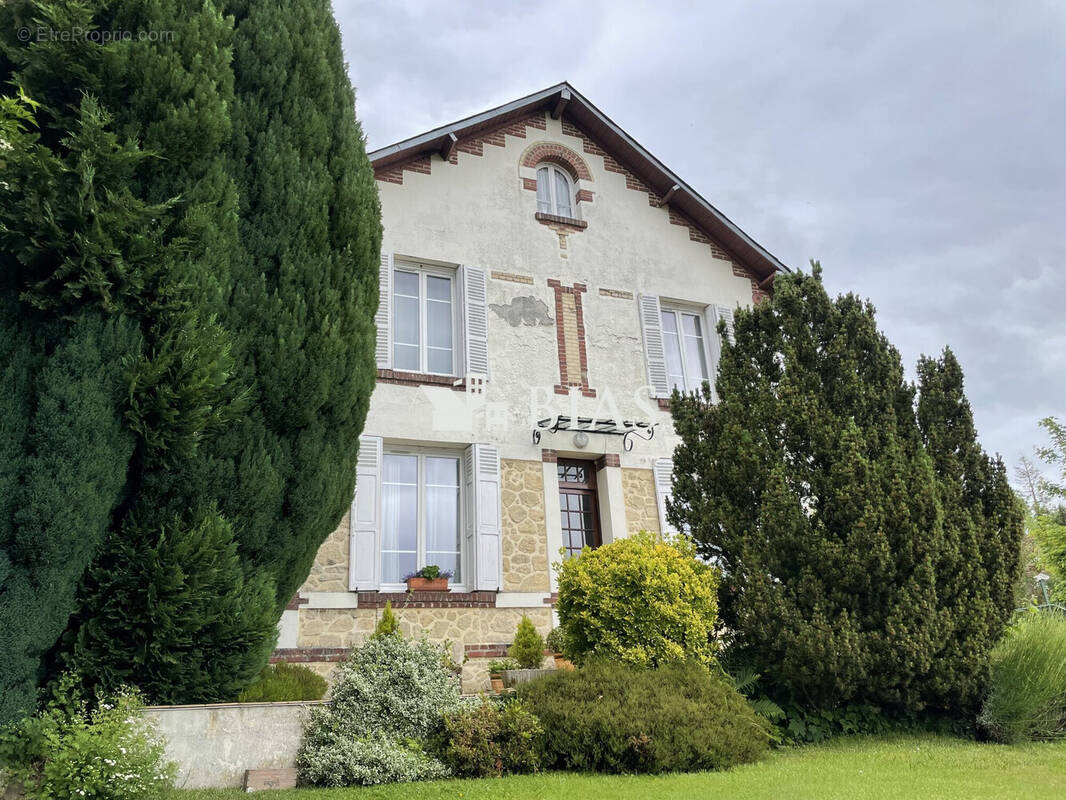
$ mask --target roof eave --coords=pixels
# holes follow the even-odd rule
[[[669,203],[691,218],[694,223],[703,228],[756,272],[761,283],[777,272],[791,272],[789,268],[753,239],[682,179],[638,143],[568,83],[563,82],[500,106],[371,152],[369,156],[375,168],[380,169],[425,153],[438,152],[452,134],[461,138],[495,126],[509,118],[522,116],[539,108],[553,107],[565,91],[570,93],[565,113],[600,140],[609,152],[621,156],[621,160],[662,196],[677,185]]]

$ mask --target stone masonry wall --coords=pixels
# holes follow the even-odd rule
[[[503,459],[501,465],[503,590],[519,592],[549,592],[549,581],[542,462]]]
[[[317,552],[310,572],[300,591],[344,592],[348,590],[350,512],[345,514],[336,530],[332,532]]]
[[[659,533],[660,527],[653,472],[646,469],[622,468],[622,477],[623,495],[625,499],[627,531],[630,535],[643,530]]]
[[[401,632],[410,638],[425,634],[431,641],[451,644],[453,657],[461,663],[464,659],[466,646],[492,644],[510,645],[522,615],[527,614],[544,637],[552,627],[551,609],[548,605],[541,608],[404,608],[398,605],[394,610],[399,620]],[[304,648],[324,648],[349,647],[362,643],[372,633],[382,609],[314,609],[305,607],[300,610],[300,626],[299,645]],[[468,693],[488,690],[487,658],[471,658],[463,667],[463,690]],[[308,666],[327,676],[335,664],[311,662]]]

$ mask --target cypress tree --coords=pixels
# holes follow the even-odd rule
[[[234,266],[233,293],[220,318],[235,337],[235,371],[250,400],[248,411],[210,448],[214,459],[206,481],[218,491],[221,511],[234,521],[242,555],[274,580],[279,613],[306,576],[318,547],[339,522],[353,495],[357,448],[376,374],[373,352],[381,230],[378,198],[343,61],[340,37],[328,0],[231,0],[225,9],[235,17],[232,162],[240,197],[240,237],[246,252]]]
[[[925,446],[934,463],[944,520],[945,546],[937,570],[938,594],[951,620],[936,661],[930,688],[930,702],[947,701],[951,707],[976,712],[988,673],[990,652],[1001,636],[1015,608],[1014,590],[1020,568],[1020,545],[1024,530],[1024,510],[1009,484],[1003,461],[989,457],[978,442],[971,408],[964,392],[962,369],[950,348],[938,359],[924,357],[918,361],[919,391],[917,415]]]
[[[76,554],[36,583],[38,615],[1,633],[21,660],[1,681],[0,714],[26,708],[36,679],[42,678],[41,655],[68,624],[45,664],[51,671],[74,667],[89,684],[135,683],[157,701],[227,700],[262,669],[275,638],[273,620],[306,574],[317,547],[338,522],[351,497],[356,447],[373,383],[373,332],[380,227],[376,194],[342,62],[339,37],[327,3],[233,4],[240,31],[210,3],[187,0],[115,0],[93,4],[18,0],[4,5],[0,69],[38,102],[2,101],[5,172],[2,249],[21,264],[4,286],[1,334],[12,355],[3,377],[9,387],[0,504],[6,520],[0,530],[0,596],[23,598],[9,607],[16,618],[40,567],[21,565],[13,509],[28,480],[32,419],[18,416],[37,402],[36,381],[82,314],[115,331],[113,346],[97,371],[100,395],[111,399],[111,428],[93,415],[93,431],[118,437],[110,455],[80,438],[100,484],[99,499],[68,497],[68,506],[86,508]],[[152,31],[160,37],[119,42],[16,42],[20,26]]]
[[[914,391],[904,380],[899,354],[876,328],[873,307],[850,294],[830,300],[821,282],[818,264],[811,274],[780,276],[772,300],[736,315],[735,343],[724,345],[716,386],[721,402],[712,405],[709,389],[700,396],[674,396],[672,408],[681,443],[675,452],[674,500],[670,512],[675,522],[688,526],[702,553],[716,560],[723,571],[720,593],[721,623],[733,635],[732,656],[753,665],[777,700],[821,709],[852,701],[917,710],[929,701],[928,682],[949,625],[938,591],[936,567],[943,555],[943,526],[932,460],[925,452],[914,413]]]

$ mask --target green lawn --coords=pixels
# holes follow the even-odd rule
[[[885,740],[856,738],[818,747],[796,748],[775,752],[766,761],[724,773],[698,773],[650,777],[623,777],[551,773],[494,780],[459,780],[350,789],[286,791],[280,796],[287,800],[419,800],[461,798],[465,800],[632,800],[650,798],[657,800],[694,800],[698,798],[818,800],[857,800],[919,798],[923,800],[973,800],[979,798],[1040,800],[1066,796],[1066,742],[1010,747],[931,737],[911,737]],[[175,800],[236,800],[237,790],[177,791]],[[264,800],[274,793],[256,793]]]

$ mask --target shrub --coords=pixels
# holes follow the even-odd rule
[[[59,680],[53,698],[36,716],[28,717],[0,734],[0,762],[8,779],[22,786],[27,800],[57,800],[62,797],[83,800],[151,800],[168,796],[174,780],[175,766],[164,758],[164,743],[156,736],[152,722],[140,714],[141,702],[135,693],[126,691],[107,697],[94,708],[81,695],[72,676],[66,675]]]
[[[392,634],[399,634],[399,625],[398,620],[392,609],[391,601],[387,601],[381,617],[375,626],[375,630],[372,636],[377,637],[386,636]]]
[[[238,698],[238,702],[274,702],[312,700],[319,700],[325,695],[327,688],[327,681],[308,667],[297,664],[280,663],[267,666],[260,675],[257,681],[242,692]]]
[[[760,758],[768,749],[771,729],[724,677],[696,662],[670,663],[650,671],[598,661],[577,670],[558,671],[517,687],[516,696],[535,710],[545,731],[544,767],[617,773],[682,771],[724,769]]]
[[[508,652],[509,657],[517,661],[521,669],[536,669],[541,667],[544,657],[544,641],[527,615],[523,615],[517,628],[514,640]]]
[[[330,738],[319,747],[303,751],[299,765],[301,783],[332,787],[359,785],[367,786],[395,782],[408,782],[448,777],[449,772],[441,762],[425,753],[419,741],[393,739],[378,733],[354,738]]]
[[[538,719],[525,703],[518,701],[502,703],[491,700],[482,700],[477,706],[444,715],[444,730],[433,740],[438,757],[459,777],[486,777],[534,772],[540,763],[543,747],[543,729]]]
[[[513,658],[505,658],[503,659],[494,659],[489,661],[487,667],[490,674],[497,674],[506,670],[514,670],[520,668],[519,662]]]
[[[444,650],[424,639],[410,641],[396,634],[372,637],[360,647],[338,668],[329,705],[312,708],[297,761],[300,783],[331,786],[417,780],[443,776],[447,771],[442,763],[422,752],[422,742],[441,725],[442,715],[460,708],[460,681],[446,663]]]
[[[559,568],[559,598],[557,604],[566,656],[579,665],[597,656],[649,668],[672,661],[692,659],[711,664],[715,650],[711,637],[717,614],[717,572],[696,558],[694,547],[683,537],[669,544],[653,534],[642,532],[564,561]]]
[[[565,636],[562,627],[556,627],[551,630],[546,638],[545,643],[548,649],[553,653],[565,653]]]
[[[990,686],[978,723],[996,740],[1011,743],[1029,739],[1045,739],[1066,735],[1066,618],[1056,614],[1032,612],[1011,628],[993,652]]]

